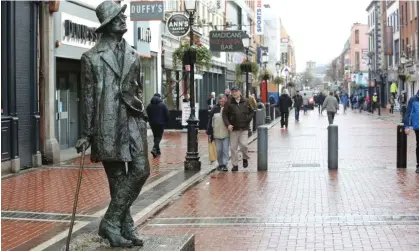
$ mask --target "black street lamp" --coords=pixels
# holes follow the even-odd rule
[[[244,37],[243,35],[242,42],[245,50],[246,58],[246,62],[248,67],[246,67],[245,71],[246,93],[246,98],[249,99],[250,93],[249,73],[251,70],[251,68],[249,60],[250,39],[251,39],[246,33]],[[252,134],[252,130],[249,125],[248,136],[250,137]]]
[[[188,53],[190,69],[190,110],[191,110],[189,118],[187,121],[188,125],[187,132],[187,151],[185,159],[184,166],[185,171],[197,171],[201,169],[201,164],[198,149],[198,128],[199,120],[195,116],[195,88],[194,69],[194,65],[196,57],[196,51],[192,47],[194,38],[193,33],[194,15],[196,11],[198,1],[192,0],[184,0],[184,6],[186,11],[189,15],[190,37],[190,47]]]
[[[266,110],[266,116],[265,123],[269,123],[271,122],[270,111],[270,105],[268,95],[268,79],[265,80],[266,88],[266,106],[265,104]],[[264,64],[264,68],[266,72],[267,71],[268,55],[266,51],[262,54],[262,63]]]

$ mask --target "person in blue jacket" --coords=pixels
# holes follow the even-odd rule
[[[419,173],[419,90],[416,95],[410,98],[407,108],[406,113],[404,120],[405,131],[406,135],[409,135],[410,131],[410,127],[411,128],[415,131],[416,139],[416,158],[417,160],[416,173]]]
[[[345,93],[343,93],[341,97],[341,102],[344,107],[344,112],[346,112],[346,108],[348,107],[349,103],[349,98],[347,94]]]

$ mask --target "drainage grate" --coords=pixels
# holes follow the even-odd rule
[[[320,164],[316,163],[307,163],[303,164],[292,164],[292,167],[320,167]]]

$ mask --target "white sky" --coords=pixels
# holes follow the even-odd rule
[[[263,0],[263,4],[269,3],[271,7],[281,18],[284,26],[294,43],[296,56],[297,70],[299,72],[304,71],[306,62],[312,60],[319,64],[328,64],[342,52],[345,42],[349,37],[352,24],[357,22],[367,24],[368,17],[366,9],[371,1],[367,0]]]

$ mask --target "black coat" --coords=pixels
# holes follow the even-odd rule
[[[290,108],[291,108],[293,103],[291,98],[290,96],[286,94],[282,94],[279,99],[278,105],[281,113],[285,113],[289,112]]]
[[[222,115],[224,122],[226,126],[232,125],[234,131],[239,130],[249,130],[249,125],[253,117],[254,111],[250,104],[249,99],[242,97],[241,98],[238,104],[233,98],[230,98],[224,107]]]
[[[155,96],[154,95],[146,109],[147,115],[148,116],[150,125],[164,125],[168,123],[170,117],[169,112],[167,107],[162,101],[159,97]]]
[[[294,103],[294,107],[298,108],[298,109],[302,106],[303,102],[303,99],[301,95],[298,94],[293,97]],[[286,95],[286,96],[290,97],[287,95]],[[281,96],[282,98],[282,95]]]

